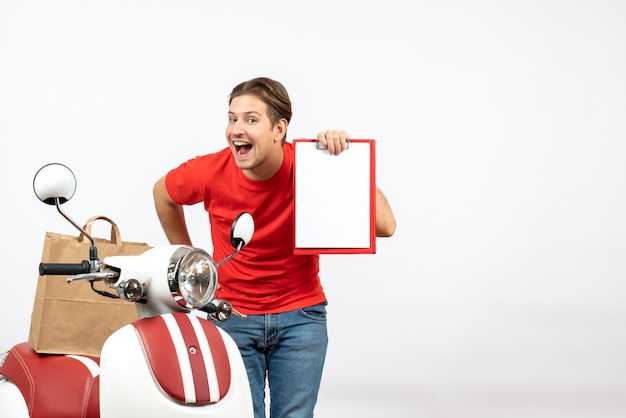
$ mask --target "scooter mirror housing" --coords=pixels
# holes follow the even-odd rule
[[[253,235],[255,227],[253,218],[251,214],[246,212],[241,212],[235,219],[232,224],[230,237],[231,243],[235,250],[234,252],[215,265],[219,267],[234,256],[238,254],[241,249],[249,242]]]
[[[77,186],[76,179],[73,172],[65,165],[58,163],[50,163],[39,169],[35,175],[33,182],[34,191],[37,197],[43,202],[50,205],[62,204],[71,199],[75,192]]]
[[[241,212],[233,222],[231,230],[231,243],[233,247],[239,250],[245,246],[251,239],[254,233],[255,226],[253,218],[251,214],[246,212]]]
[[[90,269],[95,271],[98,267],[99,260],[97,254],[97,250],[94,239],[78,224],[62,211],[60,205],[71,199],[75,192],[77,187],[76,179],[73,172],[65,165],[58,163],[50,163],[40,168],[36,173],[33,182],[33,188],[36,195],[41,201],[47,204],[56,206],[58,212],[78,230],[88,238],[91,242],[90,255]],[[40,266],[40,274],[42,274],[54,263],[46,263],[48,268],[42,263]],[[83,264],[71,266],[79,271],[83,271]],[[56,269],[57,273],[48,272],[47,274],[60,274]],[[63,265],[59,268],[65,269],[67,266]]]

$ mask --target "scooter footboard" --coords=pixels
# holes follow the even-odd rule
[[[124,327],[111,335],[104,345],[101,357],[101,418],[118,417],[122,414],[158,417],[185,416],[206,416],[242,418],[253,416],[252,403],[246,370],[237,346],[229,335],[209,321],[190,314],[174,313],[143,319]],[[112,402],[103,401],[106,399],[116,400]]]

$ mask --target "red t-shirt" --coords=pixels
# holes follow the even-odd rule
[[[202,202],[209,215],[214,252],[213,257],[218,262],[234,251],[229,236],[233,221],[240,212],[248,212],[254,217],[255,229],[254,236],[238,255],[219,267],[218,274],[221,287],[216,297],[230,301],[236,309],[247,314],[279,313],[316,304],[326,300],[319,278],[319,255],[294,255],[294,243],[293,144],[286,142],[283,147],[285,157],[281,169],[269,180],[257,181],[248,178],[235,164],[230,147],[216,153],[195,157],[167,173],[166,188],[173,201],[181,205],[192,205]]]

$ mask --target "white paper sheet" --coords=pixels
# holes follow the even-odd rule
[[[362,249],[371,247],[372,220],[371,213],[373,171],[372,170],[373,152],[372,140],[351,141],[348,149],[337,156],[328,154],[326,150],[317,149],[314,141],[306,142],[296,140],[295,148],[295,248]]]

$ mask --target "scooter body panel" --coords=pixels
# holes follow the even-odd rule
[[[149,416],[154,418],[167,417],[197,417],[242,418],[253,417],[253,409],[246,369],[236,344],[227,333],[216,327],[228,354],[231,378],[227,393],[215,403],[184,403],[171,397],[163,388],[165,384],[157,382],[146,355],[146,349],[137,329],[132,323],[112,334],[104,344],[101,356],[100,396],[101,400],[101,418],[114,418],[126,416]],[[193,317],[201,321],[208,321],[201,318]],[[171,356],[175,357],[178,353],[172,352]],[[206,341],[202,344],[211,344],[211,341]],[[159,344],[158,340],[151,343]],[[175,369],[174,374],[179,373]]]
[[[18,387],[4,376],[0,375],[0,417],[25,418],[29,418],[29,412],[25,401]]]

